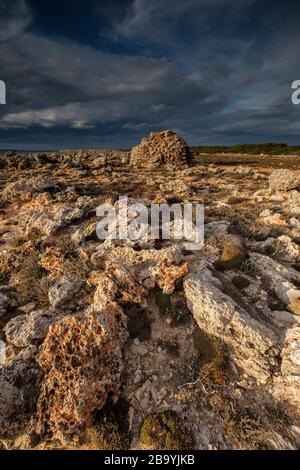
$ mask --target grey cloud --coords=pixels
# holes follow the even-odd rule
[[[4,59],[4,66],[8,77],[7,84],[13,86],[15,90],[11,105],[0,121],[0,125],[4,128],[38,125],[48,128],[63,125],[70,125],[76,128],[90,127],[97,123],[113,122],[122,119],[130,120],[137,117],[143,122],[151,114],[157,119],[171,111],[175,114],[182,113],[192,115],[196,109],[205,111],[218,105],[215,97],[211,103],[209,99],[215,92],[197,81],[190,79],[174,64],[169,61],[151,58],[106,54],[91,47],[41,37],[28,33],[23,35],[22,40],[17,39],[9,43],[10,53]],[[23,84],[16,72],[17,66],[22,70]]]
[[[21,34],[30,24],[32,20],[31,14],[30,10],[24,0],[2,0],[0,7],[0,41],[5,41],[11,38]]]

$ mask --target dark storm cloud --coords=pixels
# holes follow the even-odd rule
[[[299,77],[299,59],[297,53],[299,7],[290,11],[287,2],[267,1],[243,0],[237,3],[232,0],[186,0],[182,2],[171,0],[138,0],[118,2],[99,2],[88,0],[76,3],[76,7],[68,0],[45,2],[43,11],[37,1],[0,1],[0,31],[1,79],[6,81],[8,105],[0,107],[0,146],[5,147],[57,147],[130,146],[153,129],[171,128],[181,133],[192,144],[214,144],[262,141],[298,141],[300,107],[290,104],[291,82]]]
[[[15,1],[11,0],[1,0],[0,7],[0,41],[4,41],[16,36],[23,32],[30,24],[32,19],[30,10],[24,0],[19,0]]]

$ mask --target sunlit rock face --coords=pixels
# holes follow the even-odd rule
[[[163,165],[178,167],[187,166],[192,160],[192,155],[190,150],[185,141],[174,132],[168,130],[164,131],[151,133],[148,138],[143,138],[140,144],[132,149],[130,163],[135,166],[148,167],[157,167]]]

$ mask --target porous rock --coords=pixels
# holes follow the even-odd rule
[[[92,310],[78,317],[68,316],[51,325],[38,360],[42,375],[36,417],[32,424],[32,428],[41,440],[52,440],[62,443],[69,442],[79,437],[81,433],[91,422],[93,411],[102,409],[110,393],[114,401],[118,400],[121,381],[121,374],[123,370],[122,349],[127,337],[126,322],[125,317],[121,309],[112,306],[106,310],[98,313]]]

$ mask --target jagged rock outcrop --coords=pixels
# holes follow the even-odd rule
[[[130,302],[142,305],[146,305],[147,291],[140,283],[133,269],[126,265],[125,263],[118,262],[116,263],[108,263],[104,272],[100,274],[96,272],[92,273],[90,281],[97,286],[97,287],[94,297],[94,304],[96,308],[100,310],[106,307],[117,299],[124,302]]]
[[[140,144],[132,149],[130,163],[135,166],[148,167],[157,167],[163,165],[181,167],[191,163],[192,159],[192,155],[190,150],[185,141],[174,132],[168,130],[164,131],[151,133],[148,138],[143,138]]]
[[[75,204],[70,204],[60,203],[36,209],[29,210],[21,214],[23,224],[25,229],[25,233],[28,234],[33,230],[37,230],[46,235],[53,235],[73,221],[80,218],[84,212],[82,208]]]
[[[300,386],[300,325],[295,325],[287,330],[285,336],[284,343],[281,355],[282,359],[281,371],[281,375],[275,382],[274,392],[279,398],[283,397],[288,400],[300,411],[300,392],[299,394]]]
[[[187,304],[200,328],[204,330],[208,333],[220,338],[229,346],[234,362],[248,375],[255,378],[258,382],[265,383],[270,379],[274,372],[279,371],[278,355],[280,350],[280,342],[278,337],[266,326],[250,316],[248,312],[237,304],[230,296],[222,292],[222,284],[219,280],[212,276],[210,272],[207,268],[203,268],[197,274],[187,278],[184,282],[184,290],[187,300]]]
[[[262,277],[266,282],[268,286],[278,297],[293,314],[300,315],[300,291],[295,283],[299,285],[300,279],[300,273],[291,267],[286,266],[281,264],[267,256],[256,253],[250,253],[250,262],[253,267]]]
[[[37,310],[25,315],[18,315],[7,323],[4,329],[7,342],[12,345],[18,348],[25,348],[33,344],[39,344],[46,337],[49,327],[52,322],[56,321],[60,313],[56,310],[53,309],[49,310]]]
[[[41,193],[51,188],[56,188],[56,183],[52,178],[48,178],[41,176],[36,176],[38,177],[31,178],[27,180],[23,179],[13,182],[7,184],[3,191],[2,196],[5,201],[11,201],[19,199],[25,201],[30,199],[34,193]]]

